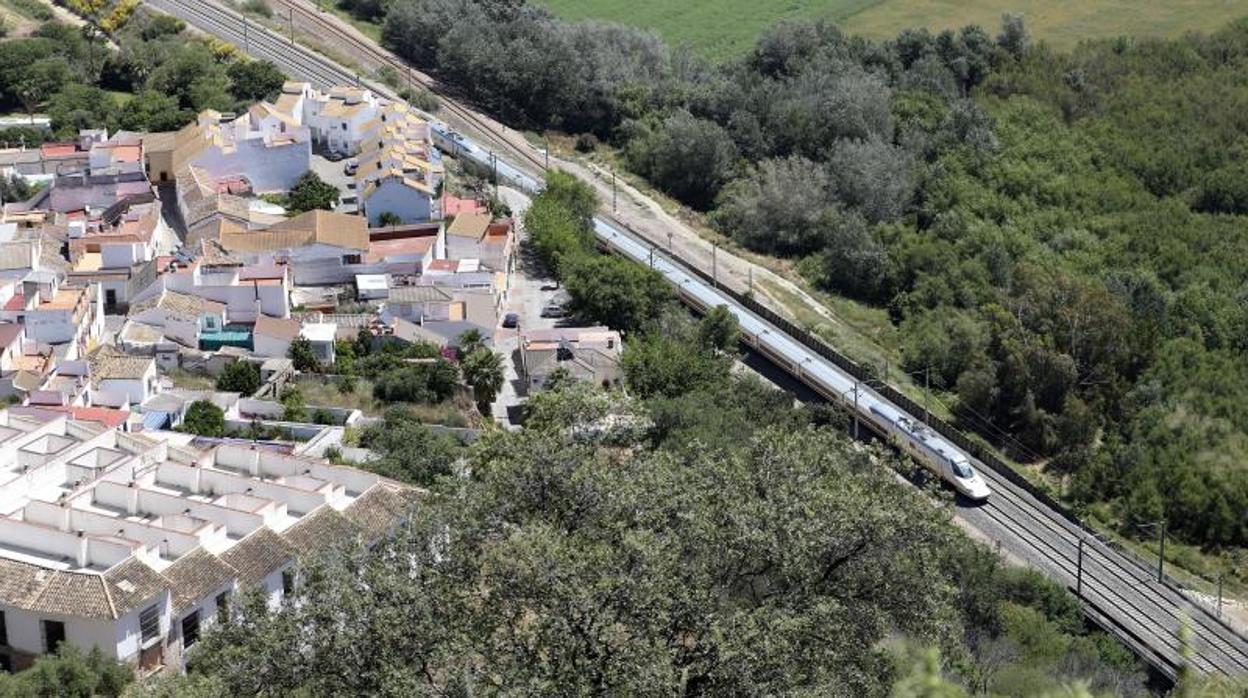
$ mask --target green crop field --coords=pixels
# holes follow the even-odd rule
[[[760,0],[540,0],[558,14],[571,19],[600,18],[653,29],[675,44],[688,44],[706,56],[717,59],[729,58],[748,49],[762,29],[783,19],[823,19],[839,24],[852,33],[885,38],[906,27],[925,26],[935,29],[981,24],[995,31],[1005,11],[1022,12],[1033,35],[1060,47],[1069,47],[1084,38],[1124,35],[1149,36],[1175,36],[1191,30],[1211,31],[1248,14],[1248,0]]]

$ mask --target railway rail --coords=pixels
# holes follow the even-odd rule
[[[1096,537],[1067,512],[999,464],[969,455],[994,492],[986,504],[959,503],[958,515],[1016,557],[1034,565],[1078,593],[1086,617],[1121,640],[1157,671],[1173,679],[1185,663],[1200,673],[1248,675],[1248,640],[1202,605],[1191,602],[1175,584],[1157,578],[1141,559]],[[867,411],[874,402],[917,415],[907,399],[887,386],[868,379],[862,368],[753,300],[723,286],[704,271],[667,252],[604,214],[594,220],[596,234],[611,251],[652,267],[677,288],[682,300],[701,311],[723,304],[737,316],[747,343],[829,400],[851,407],[845,395],[858,386],[858,409]],[[336,84],[367,83],[354,73],[210,0],[147,0],[150,5],[245,48],[253,56],[273,61],[288,73],[324,88]],[[501,140],[508,153],[524,163],[519,167],[435,121],[434,134],[440,146],[495,171],[498,177],[532,193],[540,188],[544,162],[534,151]],[[290,12],[321,31],[430,90],[441,93],[437,82],[342,28],[336,21],[290,2]],[[498,139],[490,122],[452,99],[443,98],[442,108],[459,120]],[[934,427],[960,445],[968,442],[964,436],[947,433],[951,428],[935,419]],[[1190,647],[1182,648],[1181,628],[1190,628]],[[385,86],[367,84],[381,94],[394,95]]]

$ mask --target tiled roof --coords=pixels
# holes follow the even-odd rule
[[[129,313],[133,314],[154,308],[158,308],[181,318],[194,320],[205,314],[222,314],[226,307],[220,303],[189,294],[171,290],[166,290],[162,294],[145,299],[132,305]]]
[[[448,302],[453,300],[452,293],[436,286],[401,286],[390,289],[389,298],[390,302],[411,303],[440,302]]]
[[[34,576],[37,584],[42,572],[42,585],[24,608],[35,613],[48,613],[72,615],[106,619],[117,618],[118,614],[110,600],[103,577],[99,574],[48,570],[37,566]]]
[[[130,411],[103,407],[86,407],[52,406],[47,409],[70,414],[75,421],[88,421],[100,423],[110,428],[115,428],[125,423],[130,415]]]
[[[92,384],[98,388],[99,381],[107,379],[138,379],[143,377],[154,364],[154,360],[150,357],[131,356],[123,353],[109,345],[102,345],[89,355],[88,359]]]
[[[116,617],[121,616],[139,607],[169,587],[167,580],[150,567],[135,557],[131,557],[109,570],[103,575]]]
[[[227,250],[242,252],[271,252],[297,248],[318,243],[363,251],[368,248],[369,240],[366,220],[359,216],[319,210],[306,212],[276,224],[264,230],[237,232],[222,231],[220,242]]]
[[[359,539],[361,532],[361,528],[330,507],[324,506],[303,518],[284,532],[283,537],[297,549],[300,554],[308,554],[351,543]]]
[[[22,333],[24,326],[20,324],[12,323],[0,323],[0,348],[6,348],[13,344]]]
[[[402,519],[407,517],[415,503],[385,483],[379,483],[372,486],[355,500],[342,512],[344,517],[361,528],[368,542],[377,540],[395,528]]]
[[[283,318],[277,318],[261,315],[256,320],[253,330],[254,335],[269,337],[291,341],[298,337],[301,329],[301,323],[295,320]]]
[[[250,587],[259,583],[270,574],[287,564],[294,556],[296,549],[281,536],[267,527],[262,526],[219,556],[227,564],[237,570],[240,587]]]
[[[450,236],[469,238],[477,241],[484,236],[492,220],[488,213],[463,213],[455,217],[445,233]]]
[[[163,571],[163,575],[168,581],[172,591],[175,612],[180,612],[225,585],[237,575],[237,571],[218,557],[199,548],[180,558]]]

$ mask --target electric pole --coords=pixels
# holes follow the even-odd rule
[[[853,435],[855,440],[859,440],[859,383],[856,379],[853,390],[854,392],[854,414]]]
[[[930,409],[929,405],[930,391],[930,365],[925,370],[924,401],[924,423],[927,424],[930,422]]]
[[[612,172],[612,205],[613,213],[617,212],[617,198],[616,175],[613,169]]]
[[[293,24],[293,7],[290,7],[288,15],[288,21],[290,37],[290,42],[291,46],[295,46],[295,38]]]
[[[1159,523],[1160,527],[1159,534],[1160,539],[1158,569],[1158,583],[1162,583],[1164,575],[1164,557],[1166,525],[1166,521],[1163,517]]]
[[[1084,548],[1084,538],[1081,536],[1078,541],[1077,568],[1076,591],[1077,598],[1082,599],[1082,572]]]
[[[712,277],[713,285],[716,286],[718,285],[717,280],[717,245],[713,244],[712,249]]]
[[[247,19],[244,14],[242,17],[243,30],[244,46],[244,53],[249,53],[249,42],[248,23]]]

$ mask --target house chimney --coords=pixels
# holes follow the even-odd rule
[[[136,515],[138,511],[138,496],[139,494],[137,484],[134,480],[131,480],[128,485],[126,508],[129,515]]]
[[[76,563],[80,567],[86,567],[89,562],[89,541],[82,530],[77,530],[78,544]]]

